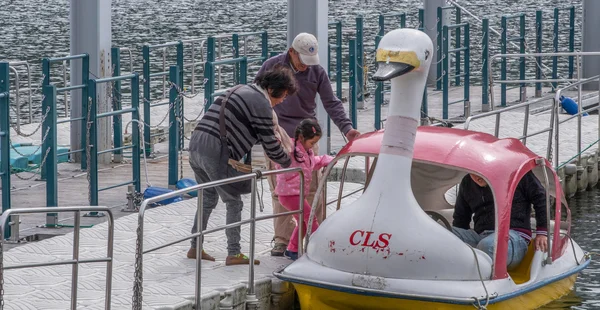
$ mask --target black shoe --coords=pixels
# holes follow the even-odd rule
[[[284,256],[289,258],[295,261],[296,260],[298,259],[298,253],[296,252],[294,252],[286,250],[285,249]]]

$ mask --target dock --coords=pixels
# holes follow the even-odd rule
[[[195,280],[195,262],[185,257],[190,244],[186,241],[144,256],[143,309],[193,309]],[[6,270],[4,280],[4,299],[6,309],[64,309],[70,306],[71,266],[51,266],[18,270]],[[100,194],[100,205],[109,206],[116,218],[111,302],[113,309],[131,309],[134,278],[134,265],[138,219],[137,213],[123,212],[126,201],[124,189],[111,189]],[[61,228],[42,228],[46,215],[21,216],[21,243],[5,243],[4,267],[16,264],[49,262],[72,258],[73,234],[73,218],[61,214]],[[216,262],[202,261],[202,309],[245,309],[248,274],[248,266],[225,266],[226,240],[224,231],[206,236],[204,248],[216,258]],[[255,269],[255,291],[259,309],[292,309],[294,301],[293,286],[273,277],[272,272],[292,262],[288,258],[270,256],[273,228],[271,219],[256,224],[256,258],[262,262]],[[146,212],[144,249],[189,236],[196,207],[196,199],[187,196],[183,201],[154,208]],[[560,162],[566,161],[559,173],[565,185],[575,182],[575,188],[568,192],[573,195],[594,185],[598,177],[597,147],[591,147],[583,153],[586,169],[568,171],[567,166],[577,160],[576,132],[578,123],[576,117],[560,126]],[[106,263],[91,263],[79,265],[78,307],[88,309],[104,309]],[[59,167],[59,206],[87,205],[87,188],[86,173],[75,163],[61,163]],[[89,259],[105,255],[108,224],[105,217],[82,217],[81,224],[89,227],[81,230],[80,259]],[[13,176],[12,208],[45,207],[45,182],[26,180]],[[152,158],[147,158],[147,168],[142,169],[144,188],[148,185],[166,187],[168,143],[158,136]],[[523,108],[501,113],[500,137],[521,137],[525,114]],[[552,100],[531,104],[528,119],[530,133],[548,127]],[[102,165],[99,177],[103,186],[131,176],[131,167],[127,162]],[[364,161],[356,157],[350,161],[344,188],[345,194],[359,189],[364,181]],[[582,117],[581,146],[593,145],[598,139],[598,114]],[[374,110],[367,97],[365,108],[358,110],[358,130],[364,133],[374,130]],[[429,119],[441,119],[441,93],[430,88],[428,97]],[[333,171],[328,187],[328,215],[334,213],[340,174]],[[494,134],[495,116],[472,120],[468,129]],[[545,156],[547,149],[548,133],[527,139],[526,144],[532,151]],[[264,207],[260,214],[272,214],[270,194],[266,180],[258,184],[259,197]],[[457,116],[447,122],[453,127],[462,128],[466,125],[462,106],[451,106],[449,113]],[[221,202],[210,217],[209,228],[225,224],[225,207]],[[339,151],[345,142],[339,131],[332,127],[331,152]],[[202,106],[198,103],[186,102],[186,114],[190,120],[200,115]],[[258,168],[265,165],[261,147],[254,147],[253,164]],[[242,227],[242,252],[249,253],[249,229],[247,225]],[[180,159],[183,164],[183,177],[194,178],[184,150]],[[167,105],[153,110],[152,119],[157,122],[168,112]],[[584,106],[593,106],[598,104],[597,94],[586,92]],[[475,93],[470,113],[475,116],[483,113],[476,103],[481,94]],[[59,144],[68,144],[68,128],[59,129]],[[509,107],[518,104],[518,92],[509,93]],[[360,192],[342,199],[342,208],[360,196]],[[249,218],[249,197],[244,197],[245,205],[242,218]],[[188,138],[195,125],[194,121],[185,124],[185,131]],[[596,180],[580,184],[583,178],[595,173]],[[461,88],[449,91],[452,96],[461,96]],[[34,130],[35,124],[21,126],[23,131]],[[388,111],[385,104],[382,108],[382,120]],[[15,142],[25,143],[37,141],[23,139]],[[566,119],[571,115],[561,114],[560,119]],[[552,93],[549,89],[544,89],[545,95]],[[335,169],[342,170],[340,161]],[[576,93],[564,93],[575,97]]]

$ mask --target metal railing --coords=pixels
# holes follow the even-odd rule
[[[103,262],[107,262],[106,275],[105,304],[105,309],[111,309],[112,273],[114,233],[114,218],[112,212],[109,207],[89,206],[84,206],[80,207],[57,207],[53,212],[72,212],[75,214],[74,221],[73,244],[73,250],[72,259],[48,262],[4,266],[3,262],[4,256],[4,246],[5,242],[4,238],[0,238],[0,310],[4,309],[4,274],[6,270],[10,270],[35,267],[55,266],[64,265],[72,265],[71,284],[71,304],[70,309],[75,310],[77,307],[78,270],[79,264],[83,264]],[[80,218],[80,212],[90,210],[106,212],[109,216],[108,223],[107,255],[103,258],[80,259],[79,256],[81,219]],[[47,208],[32,208],[30,209],[13,209],[4,211],[0,219],[0,231],[7,229],[7,223],[11,221],[11,216],[15,215],[46,213]]]
[[[89,132],[90,180],[90,205],[98,206],[98,192],[118,187],[133,184],[137,193],[141,191],[140,178],[140,156],[141,148],[140,141],[139,94],[139,75],[136,73],[121,76],[97,79],[91,79],[89,82],[89,97],[91,101],[89,112],[89,128]],[[98,155],[115,151],[120,150],[132,149],[132,180],[103,188],[99,188],[98,177]],[[97,131],[99,118],[110,117],[123,114],[126,113],[132,113],[132,143],[128,146],[115,147],[111,149],[103,150],[98,150],[98,138]],[[103,83],[107,83],[125,80],[130,80],[132,93],[131,100],[131,108],[111,111],[98,114],[97,109],[97,85]],[[91,212],[88,216],[98,216],[98,213]]]
[[[143,254],[149,253],[196,237],[196,266],[195,309],[201,310],[202,261],[201,256],[203,246],[202,242],[204,235],[246,224],[250,224],[249,274],[248,280],[247,303],[257,303],[258,301],[255,296],[254,279],[255,233],[255,222],[285,216],[299,214],[299,220],[302,224],[304,217],[304,211],[302,206],[299,210],[256,217],[256,181],[260,178],[285,173],[298,173],[300,178],[300,201],[304,201],[304,175],[301,168],[289,168],[285,169],[257,172],[225,179],[200,184],[144,200],[139,210],[138,219],[133,300],[133,309],[142,310],[143,290]],[[252,182],[250,197],[251,197],[250,218],[214,228],[201,231],[144,251],[144,224],[145,212],[148,206],[156,202],[175,197],[198,190],[197,199],[197,219],[198,227],[202,227],[203,219],[203,190],[219,186],[248,180]],[[298,225],[299,245],[302,244],[302,225]],[[298,255],[302,255],[302,247],[300,246]]]
[[[463,103],[464,109],[464,116],[467,117],[470,115],[470,30],[469,23],[458,23],[460,24],[444,25],[442,37],[443,45],[443,58],[442,65],[443,69],[442,88],[443,106],[442,119],[448,119],[448,110],[450,105],[458,103]],[[455,101],[449,102],[449,81],[451,77],[450,74],[450,54],[455,52],[456,62],[456,68],[454,72],[455,86],[459,86],[461,76],[464,80],[463,88],[464,90],[464,97]],[[457,34],[457,39],[455,42],[455,47],[450,50],[450,42],[449,31],[454,29]],[[464,52],[464,72],[460,73],[460,67],[461,63],[460,56],[461,52]],[[461,48],[460,37],[460,29],[464,29],[463,44]]]
[[[50,85],[50,67],[52,63],[60,62],[65,69],[65,61],[81,60],[81,84],[77,85],[72,85],[66,86],[66,78],[63,74],[65,81],[65,87],[55,89],[58,96],[59,93],[81,89],[81,116],[61,121],[56,123],[80,121],[81,125],[81,149],[73,150],[73,146],[71,146],[71,150],[65,155],[76,154],[81,154],[81,169],[83,170],[87,169],[87,162],[83,159],[87,156],[85,146],[87,142],[85,133],[87,129],[87,124],[88,118],[86,114],[88,107],[88,92],[89,70],[89,54],[81,54],[77,55],[71,55],[63,57],[53,58],[45,58],[42,60],[43,84],[44,87]],[[51,109],[49,100],[44,100],[42,103],[42,118],[45,123],[53,120],[48,120],[48,116],[44,118],[45,112]],[[43,138],[44,130],[42,133],[42,141],[44,141],[43,149],[46,150],[50,145]],[[42,166],[41,175],[42,180],[46,178],[46,170],[44,166]],[[56,121],[56,114],[53,121]]]
[[[600,75],[582,80],[557,90],[553,100],[554,104],[554,112],[557,116],[555,119],[554,127],[555,131],[555,149],[554,164],[555,168],[559,168],[559,149],[560,129],[560,125],[574,118],[577,118],[577,154],[576,156],[578,165],[582,166],[581,159],[582,152],[581,147],[582,124],[581,122],[582,114],[588,112],[600,110],[600,105],[594,108],[586,110],[582,110],[582,90],[580,86],[597,80],[599,88],[600,86]],[[577,103],[578,111],[577,113],[563,120],[559,120],[558,116],[560,111],[560,98],[563,91],[574,87],[578,87],[578,99]],[[597,143],[600,138],[600,112],[598,113],[599,119],[598,136],[596,142],[592,143],[588,148]],[[598,99],[600,100],[600,87],[598,91]],[[577,56],[577,64],[579,64],[579,56]]]
[[[207,61],[205,64],[205,79],[206,79],[204,95],[205,97],[205,103],[204,108],[206,112],[209,108],[212,103],[213,103],[214,97],[224,94],[227,90],[225,89],[215,89],[214,81],[215,75],[215,67],[222,65],[232,65],[236,66],[239,65],[239,84],[247,84],[247,70],[249,59],[246,57],[240,57],[238,58],[228,59],[213,61]]]
[[[524,55],[526,46],[525,41],[526,37],[525,26],[525,14],[523,13],[518,14],[501,17],[501,27],[502,31],[501,36],[501,54],[507,54],[507,43],[517,41],[519,42],[519,53]],[[507,22],[513,19],[519,19],[519,36],[515,37],[508,37],[507,30]],[[526,65],[524,57],[520,57],[519,68],[519,74],[520,80],[525,80],[525,73]],[[506,58],[501,58],[501,80],[507,80],[507,63]],[[501,88],[501,106],[506,107],[506,99],[507,85],[502,83]],[[526,99],[526,84],[521,82],[520,89],[520,102],[524,102]]]
[[[19,66],[25,66],[27,73],[27,80],[28,104],[28,119],[29,123],[33,123],[32,98],[31,71],[29,63],[25,61],[19,61],[15,62],[9,62],[9,66],[10,70],[14,73],[15,77],[15,90],[16,116],[16,127],[20,132],[21,118],[21,112],[20,95],[21,91],[20,86],[20,79],[18,70],[14,67]]]
[[[4,212],[10,209],[11,203],[11,179],[10,150],[10,105],[9,80],[10,64],[7,62],[0,62],[0,176],[2,188],[2,211]],[[5,236],[10,236],[10,232],[6,231]],[[0,234],[4,232],[0,230]]]
[[[437,7],[437,21],[436,25],[437,31],[437,65],[436,86],[436,90],[442,90],[442,74],[444,74],[444,68],[442,68],[443,46],[442,35],[444,20],[444,12],[450,10],[455,10],[455,24],[461,24],[461,16],[462,8],[455,6],[447,6],[443,7]],[[457,66],[456,73],[460,73],[460,56],[458,53],[456,60]],[[460,35],[461,37],[460,29],[457,29],[455,41],[460,42]],[[458,48],[460,47],[459,42],[456,47]]]

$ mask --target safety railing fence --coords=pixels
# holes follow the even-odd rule
[[[578,93],[577,108],[577,113],[561,120],[556,116],[554,126],[555,130],[554,139],[555,137],[554,165],[557,169],[563,165],[569,163],[572,159],[577,159],[577,165],[582,166],[581,158],[582,153],[600,141],[600,105],[589,109],[583,110],[582,105],[582,86],[589,83],[598,83],[598,98],[600,101],[600,75],[581,80],[557,90],[553,99],[555,112],[554,113],[558,116],[560,112],[561,95],[568,89],[577,88]],[[560,129],[560,125],[573,119],[577,119],[577,132],[576,136],[577,146],[577,154],[570,159],[562,163],[559,161],[559,149]],[[588,114],[593,111],[598,111],[598,133],[596,141],[591,144],[582,151],[582,117],[584,113]],[[575,55],[576,59],[577,67],[579,67],[580,55]]]
[[[332,73],[331,69],[334,63],[335,65],[335,79],[336,87],[335,92],[337,98],[342,99],[342,86],[343,81],[342,70],[342,21],[334,21],[328,23],[329,29],[327,30],[335,32],[334,42],[335,43],[331,44],[331,38],[328,34],[328,65],[327,71],[330,81],[332,78]],[[331,116],[327,115],[326,128],[327,126],[327,154],[331,153],[331,122],[330,117]],[[334,59],[330,56],[333,49],[335,52],[335,62],[331,61]],[[333,30],[330,26],[334,26]]]
[[[525,16],[524,12],[519,14],[502,16],[501,21],[501,27],[502,31],[501,40],[501,53],[506,55],[508,42],[519,42],[519,53],[522,54],[526,53],[526,31]],[[519,28],[519,35],[515,37],[508,37],[508,21],[517,19],[519,23],[518,30]],[[519,74],[520,80],[525,80],[526,66],[525,58],[521,57],[519,61]],[[500,104],[503,108],[507,105],[506,101],[507,93],[507,84],[501,84],[501,100]],[[501,61],[501,80],[507,80],[507,61],[505,57]],[[526,83],[520,83],[520,102],[524,102],[526,99]]]
[[[143,302],[143,255],[196,237],[196,256],[200,258],[202,254],[203,237],[208,234],[239,226],[250,224],[250,238],[248,282],[248,287],[246,304],[255,304],[259,301],[255,297],[254,276],[255,240],[256,222],[283,216],[298,214],[300,219],[304,218],[303,208],[294,211],[262,216],[256,216],[256,183],[259,178],[285,173],[299,173],[300,185],[300,199],[303,200],[304,186],[304,174],[299,167],[261,172],[259,171],[244,175],[200,184],[148,199],[143,201],[139,211],[137,232],[133,300],[132,309],[141,310]],[[250,196],[250,218],[210,229],[203,230],[179,239],[145,250],[144,245],[144,228],[145,212],[148,206],[156,202],[175,197],[197,190],[197,223],[203,223],[203,191],[214,187],[244,181],[250,181],[252,185]],[[202,272],[202,258],[196,260],[196,266],[195,309],[202,309],[201,300]],[[302,244],[302,225],[298,225],[299,244]],[[300,247],[298,255],[302,255],[302,247]]]
[[[169,79],[170,83],[169,106],[173,108],[169,108],[169,137],[168,170],[168,182],[169,188],[175,188],[177,183],[183,176],[183,172],[178,169],[179,164],[183,165],[183,163],[178,163],[178,157],[183,147],[183,99],[179,94],[178,89],[181,89],[182,82],[180,79],[179,68],[176,66],[171,66],[170,69]]]
[[[569,7],[561,8],[554,8],[553,40],[553,49],[554,53],[559,52],[559,37],[562,32],[568,31],[568,52],[574,52],[575,36],[575,9],[574,5]],[[557,80],[558,76],[558,58],[553,56],[552,61],[552,78]],[[568,11],[568,27],[561,29],[560,25],[561,25],[560,21],[561,11]],[[570,56],[568,59],[568,78],[571,79],[573,78],[574,63],[574,57]],[[552,83],[553,89],[557,88],[558,84],[557,82]]]
[[[205,111],[207,111],[212,103],[215,97],[225,93],[228,90],[224,89],[215,89],[215,67],[223,65],[232,65],[234,66],[239,65],[239,84],[247,84],[247,75],[248,57],[240,57],[238,58],[228,59],[213,61],[207,61],[205,65],[205,77],[206,81],[204,93],[205,97]]]
[[[450,105],[458,103],[463,103],[464,109],[464,117],[470,116],[470,26],[469,22],[450,25],[444,25],[442,38],[443,44],[443,59],[442,63],[443,69],[442,79],[443,97],[443,107],[442,117],[444,120],[448,119],[448,110]],[[460,86],[460,82],[461,76],[464,80],[464,97],[460,99],[450,102],[449,97],[450,78],[455,78],[455,86]],[[454,48],[450,49],[450,30],[460,33],[462,28],[464,32],[462,47],[459,39],[456,40]],[[455,53],[457,68],[452,72],[450,69],[450,54]],[[460,54],[464,52],[464,59],[463,64],[464,68],[462,74],[460,70],[461,59]]]
[[[70,265],[72,266],[71,278],[70,309],[77,310],[78,274],[80,264],[99,263],[107,263],[105,279],[105,304],[104,309],[111,309],[112,276],[113,266],[114,223],[114,218],[112,212],[109,207],[89,206],[81,207],[58,207],[53,211],[59,213],[74,212],[74,226],[72,251],[72,259],[61,260],[46,262],[21,264],[8,266],[4,265],[4,250],[5,238],[0,238],[0,309],[4,309],[5,304],[4,299],[5,288],[4,278],[6,271],[10,270],[39,267]],[[108,215],[108,231],[106,256],[98,258],[89,258],[83,259],[79,258],[81,221],[80,216],[82,211],[88,211],[90,210],[97,212],[106,212]],[[0,217],[0,231],[6,230],[14,219],[18,222],[18,217],[22,215],[38,214],[47,212],[47,208],[25,208],[23,209],[15,209],[5,210]]]
[[[169,104],[165,101],[154,102],[151,93],[151,78],[162,77],[162,99],[166,99],[166,92],[167,86],[166,79],[169,72],[166,67],[173,64],[171,63],[167,63],[167,48],[171,49],[176,48],[176,59],[175,63],[180,69],[181,80],[183,77],[184,68],[183,59],[183,42],[178,41],[176,42],[169,42],[161,44],[151,45],[146,44],[142,47],[143,65],[143,105],[145,129],[144,132],[144,142],[146,149],[143,151],[147,154],[151,154],[153,147],[151,141],[152,136],[151,131],[151,108]],[[162,51],[162,68],[160,72],[151,73],[151,67],[150,54],[152,50],[158,50]]]
[[[454,6],[447,6],[443,7],[437,7],[437,24],[436,22],[437,33],[436,40],[437,38],[437,61],[436,90],[442,90],[442,76],[444,72],[442,67],[442,63],[441,61],[444,53],[443,48],[444,44],[442,40],[443,25],[448,24],[445,20],[445,12],[454,10],[454,24],[461,24],[461,8]],[[460,55],[458,52],[456,55],[456,62],[457,66],[455,71],[458,75],[460,72]],[[459,28],[455,33],[456,37],[454,42],[460,42],[461,33]],[[460,44],[455,47],[460,49]]]
[[[42,154],[52,148],[52,143],[55,143],[56,137],[54,141],[49,141],[43,137],[54,123],[57,125],[63,123],[79,122],[81,130],[80,148],[75,150],[73,144],[70,150],[62,156],[70,156],[73,154],[77,154],[81,155],[81,170],[87,169],[87,163],[84,159],[87,155],[85,147],[87,140],[86,136],[88,116],[86,113],[88,109],[89,58],[89,54],[81,54],[77,55],[71,55],[63,57],[51,58],[45,58],[42,60],[43,88],[45,91],[47,86],[51,84],[51,65],[54,63],[61,63],[65,68],[65,61],[81,61],[81,76],[80,78],[81,84],[56,88],[56,94],[64,93],[79,90],[81,91],[81,115],[62,120],[57,122],[56,103],[51,102],[45,98],[42,102]],[[42,179],[47,178],[46,169],[43,158],[39,165],[42,167],[41,174]],[[54,110],[52,118],[47,114]]]
[[[2,188],[2,211],[4,212],[11,208],[11,176],[10,153],[10,104],[9,81],[10,64],[7,62],[0,62],[0,176]],[[10,231],[3,232],[10,237]]]
[[[28,124],[33,122],[32,98],[32,94],[31,71],[31,67],[27,61],[15,61],[9,63],[10,72],[12,72],[14,76],[14,93],[15,113],[16,119],[15,124],[18,131],[20,131],[20,127],[22,123],[22,105],[20,98],[21,92],[27,92],[28,96],[27,104]],[[17,67],[25,67],[27,79],[27,87],[21,89],[21,82],[20,73]]]
[[[140,152],[143,151],[140,140],[140,132],[142,130],[139,107],[139,76],[136,72],[128,75],[89,80],[89,98],[90,102],[89,115],[89,129],[86,131],[89,135],[89,144],[87,145],[90,164],[90,205],[94,206],[98,206],[98,195],[100,191],[133,184],[136,192],[140,192],[141,188],[140,171]],[[98,177],[98,155],[113,152],[116,150],[126,150],[132,148],[132,180],[113,185],[103,188],[99,188]],[[132,140],[131,145],[116,147],[105,150],[99,150],[98,145],[98,119],[108,117],[125,114],[130,112],[132,116]],[[97,106],[97,85],[104,83],[109,83],[125,80],[130,81],[132,95],[130,108],[115,110],[98,114]],[[96,212],[90,212],[86,216],[104,216]]]

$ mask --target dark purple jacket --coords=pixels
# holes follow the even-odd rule
[[[296,94],[289,96],[280,104],[274,107],[279,120],[279,125],[286,131],[289,136],[293,138],[296,126],[305,118],[316,118],[316,94],[319,94],[324,107],[331,119],[344,135],[352,129],[352,124],[345,111],[341,100],[337,98],[333,92],[329,78],[322,66],[318,65],[308,66],[307,70],[295,73],[295,77],[297,81],[298,91]],[[287,51],[285,53],[272,57],[264,62],[257,75],[262,73],[273,67],[275,64],[279,63],[291,66]]]

